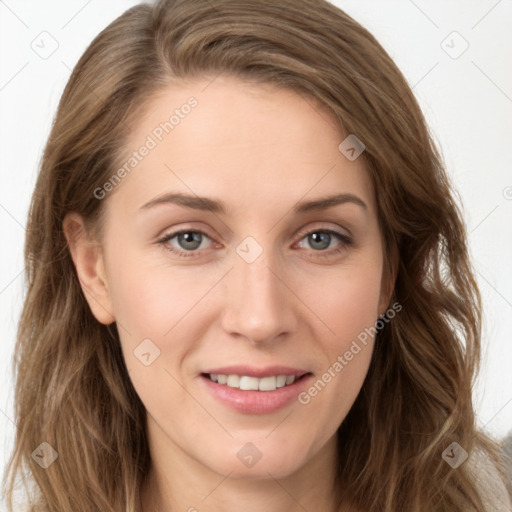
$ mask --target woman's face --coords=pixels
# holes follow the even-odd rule
[[[251,86],[235,78],[218,78],[210,83],[207,79],[172,87],[156,96],[127,143],[125,172],[118,173],[123,179],[104,199],[107,212],[100,274],[104,276],[107,299],[87,299],[100,322],[117,322],[123,352],[131,380],[148,412],[148,431],[153,459],[182,457],[218,473],[238,478],[284,477],[334,450],[335,433],[355,400],[367,373],[373,347],[372,335],[361,336],[386,309],[388,298],[383,289],[383,253],[373,192],[361,158],[354,159],[354,151],[342,152],[338,147],[345,138],[330,113],[297,93],[264,85]],[[340,200],[321,205],[318,201],[334,196]]]

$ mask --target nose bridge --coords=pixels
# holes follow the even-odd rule
[[[229,281],[225,304],[226,310],[223,318],[224,328],[228,333],[241,335],[248,338],[254,343],[271,341],[282,333],[289,332],[294,328],[294,318],[292,305],[290,301],[292,295],[283,282],[285,277],[281,275],[270,247],[264,247],[249,236],[236,249],[233,262],[234,267],[229,276]]]

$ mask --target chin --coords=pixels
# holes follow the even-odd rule
[[[304,449],[299,446],[291,447],[286,453],[277,446],[271,448],[267,442],[267,447],[263,447],[259,449],[251,443],[246,443],[240,449],[239,445],[232,453],[232,456],[227,456],[228,450],[224,450],[220,459],[205,461],[203,463],[219,474],[226,475],[233,479],[256,480],[261,480],[273,477],[278,479],[288,477],[300,469],[307,462],[304,458]]]

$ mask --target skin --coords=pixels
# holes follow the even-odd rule
[[[65,218],[64,227],[85,296],[96,319],[103,324],[117,322],[122,348],[131,380],[147,411],[147,428],[152,460],[151,473],[140,497],[145,511],[269,511],[335,510],[332,481],[337,430],[353,404],[367,374],[373,346],[373,339],[305,406],[297,402],[271,414],[245,414],[228,409],[208,392],[200,372],[207,368],[246,363],[258,367],[279,364],[308,369],[317,380],[388,307],[391,290],[383,273],[383,252],[373,191],[362,157],[350,162],[337,148],[345,137],[332,114],[314,102],[292,91],[261,84],[253,85],[228,76],[213,80],[204,78],[169,87],[154,97],[126,145],[127,155],[141,146],[154,128],[193,95],[199,104],[137,165],[105,199],[107,218],[101,243],[86,233],[82,217],[72,212]],[[226,216],[167,203],[143,211],[140,207],[161,194],[172,191],[218,199],[227,204]],[[366,203],[366,208],[347,202],[322,211],[292,214],[295,203],[338,193],[352,193]],[[162,244],[163,235],[185,228],[206,233],[197,249],[176,237]],[[160,349],[160,356],[146,367],[133,352],[148,337]],[[264,251],[250,264],[236,253],[237,246],[250,235]],[[249,441],[263,454],[255,465],[247,468],[235,455]],[[354,240],[349,246],[334,235],[319,241],[307,236],[310,231],[325,233],[326,228],[336,230]],[[192,257],[180,257],[169,250],[193,253]]]

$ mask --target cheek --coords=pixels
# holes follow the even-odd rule
[[[366,376],[371,359],[374,342],[375,326],[379,313],[381,270],[380,262],[376,261],[371,264],[344,268],[329,279],[328,286],[324,287],[325,293],[320,294],[320,289],[316,288],[317,299],[311,296],[310,300],[315,304],[320,317],[329,329],[322,329],[323,335],[317,334],[317,338],[321,342],[326,358],[321,372],[317,375],[317,379],[309,389],[302,403],[306,403],[310,399],[335,412],[331,419],[334,425],[343,419],[354,402]]]
[[[110,290],[113,309],[120,337],[124,358],[133,384],[148,410],[157,410],[165,405],[172,395],[174,405],[184,408],[191,405],[182,400],[182,391],[179,385],[189,367],[184,364],[189,358],[190,353],[197,349],[197,340],[203,339],[204,331],[215,318],[211,313],[211,297],[209,293],[213,285],[222,275],[212,275],[212,271],[203,273],[192,267],[173,267],[160,261],[155,264],[149,257],[146,261],[140,254],[132,254],[127,247],[121,263],[113,269]],[[155,393],[155,389],[166,388],[166,394]]]
[[[127,331],[135,333],[139,336],[148,337],[162,338],[190,312],[211,287],[210,280],[201,278],[198,273],[191,269],[178,269],[163,265],[153,265],[149,262],[144,262],[142,257],[134,258],[126,256],[118,267],[114,271],[113,284],[110,288],[113,309],[116,320],[126,327]]]
[[[326,326],[326,333],[323,337],[327,342],[330,352],[334,350],[346,350],[351,341],[367,328],[374,326],[378,318],[381,292],[381,267],[378,261],[373,264],[348,266],[332,273],[323,280],[323,286],[320,286],[318,280],[313,280],[314,286],[310,288],[309,300]]]
[[[121,341],[122,350],[131,381],[149,413],[169,410],[169,397],[172,397],[172,406],[177,407],[186,414],[188,409],[194,405],[186,400],[178,383],[182,378],[179,372],[181,362],[185,359],[192,345],[189,341],[195,339],[200,335],[195,331],[196,325],[189,317],[198,301],[208,290],[207,284],[186,272],[181,273],[166,267],[153,267],[141,258],[130,258],[127,253],[122,262],[115,270],[111,290],[112,304]]]

